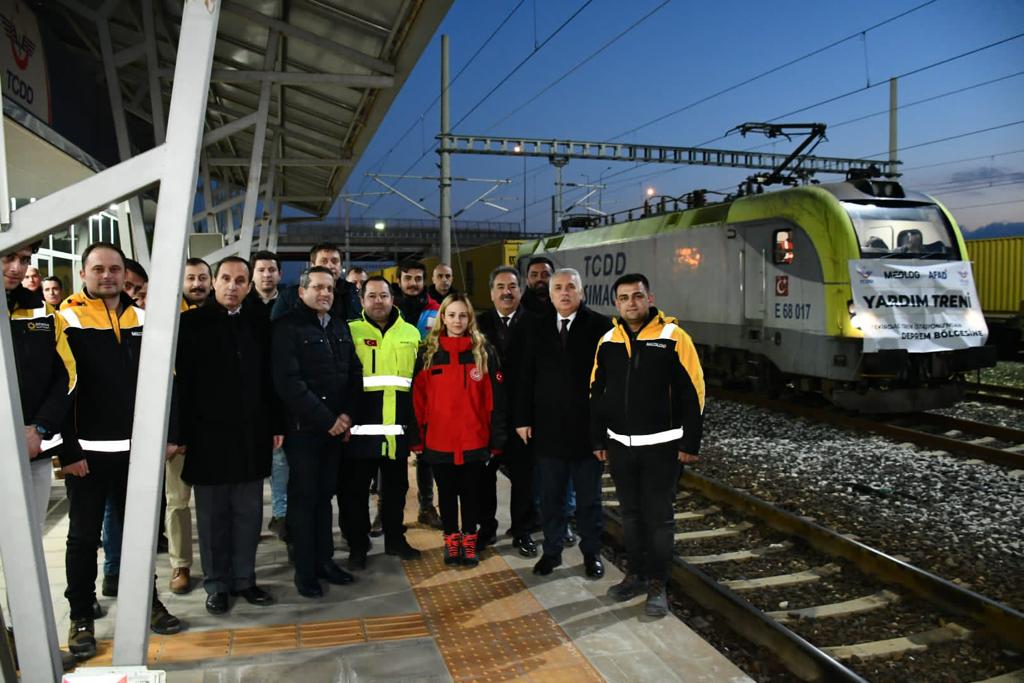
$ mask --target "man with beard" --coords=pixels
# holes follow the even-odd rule
[[[550,299],[549,288],[549,283],[554,270],[554,263],[545,256],[538,256],[530,259],[527,267],[526,290],[522,297],[521,303],[522,307],[540,316],[550,314],[554,309]]]
[[[537,545],[530,535],[535,518],[532,447],[517,438],[508,439],[502,457],[492,459],[487,465],[488,483],[481,496],[481,519],[479,537],[479,548],[496,542],[498,525],[496,514],[497,509],[496,478],[499,465],[511,482],[510,515],[510,532],[514,545],[523,557],[534,557],[537,553]],[[520,305],[521,296],[519,272],[511,266],[500,266],[490,273],[489,288],[494,308],[480,314],[477,319],[478,327],[498,353],[508,395],[515,397],[521,356],[525,346],[525,338],[537,316]],[[514,432],[513,411],[508,411],[507,419],[509,434]]]
[[[425,278],[426,268],[420,261],[406,260],[398,264],[398,283],[400,294],[397,298],[396,305],[404,321],[418,328],[422,339],[426,337],[436,320],[439,304],[426,294],[425,287]],[[429,465],[417,458],[416,471],[419,507],[418,522],[438,529],[442,528],[441,518],[433,504],[434,479]]]
[[[450,265],[441,263],[434,267],[432,275],[432,283],[428,290],[428,296],[439,305],[443,302],[444,298],[449,295],[458,292],[452,285],[453,279],[453,271]]]
[[[210,294],[212,285],[212,275],[210,267],[203,259],[194,257],[186,260],[184,277],[182,311],[203,305],[206,301]]]
[[[192,540],[191,486],[181,478],[185,459],[181,453],[169,458],[165,465],[165,523],[168,542],[168,553],[172,572],[169,587],[174,594],[188,594],[192,589],[190,571],[193,563]],[[202,258],[188,258],[185,265],[181,311],[185,312],[203,306],[209,298],[212,286],[212,273],[209,265]]]

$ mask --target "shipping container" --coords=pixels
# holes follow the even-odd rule
[[[1002,238],[971,240],[967,241],[968,257],[972,261],[975,280],[983,311],[988,315],[1014,316],[1020,314],[1024,303],[1024,236]]]

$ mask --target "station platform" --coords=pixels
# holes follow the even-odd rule
[[[265,532],[256,559],[258,583],[276,596],[277,604],[258,608],[238,599],[225,616],[207,614],[197,544],[192,572],[194,589],[188,596],[172,595],[167,588],[170,572],[166,555],[157,555],[158,589],[166,607],[187,624],[187,630],[175,636],[150,636],[148,667],[165,671],[169,683],[210,683],[282,681],[534,681],[539,682],[640,681],[735,682],[752,680],[680,621],[672,616],[652,622],[643,616],[643,597],[617,604],[605,596],[608,587],[622,578],[617,568],[606,561],[606,576],[597,582],[585,578],[578,548],[565,549],[562,566],[547,578],[532,575],[533,558],[521,558],[506,535],[483,554],[480,566],[471,569],[444,565],[441,532],[416,524],[416,495],[411,489],[406,512],[409,543],[425,551],[422,560],[407,562],[383,554],[383,538],[375,539],[367,567],[349,587],[324,584],[325,596],[318,600],[303,599],[295,590],[284,544]],[[64,543],[68,526],[61,482],[55,482],[44,542],[59,637],[66,640],[69,618],[64,589]],[[100,654],[82,667],[109,667],[117,599],[98,597],[108,615],[95,622]],[[499,534],[508,527],[508,481],[499,475]],[[344,567],[344,542],[336,532],[336,559]],[[265,495],[265,519],[270,519],[269,483]],[[416,473],[410,470],[410,485],[414,490]]]

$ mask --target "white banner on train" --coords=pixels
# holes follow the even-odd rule
[[[864,333],[864,353],[903,349],[913,353],[920,353],[960,349],[985,345],[988,332],[975,287],[970,263],[961,261],[948,262],[865,259],[848,261],[855,313],[852,323]]]

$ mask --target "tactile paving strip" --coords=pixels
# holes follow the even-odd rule
[[[421,560],[402,563],[430,629],[435,635],[438,646],[454,681],[547,681],[565,683],[600,681],[604,680],[530,592],[525,584],[500,556],[488,551],[480,565],[472,569],[451,567],[444,564],[442,550],[425,551]]]
[[[334,647],[376,641],[431,637],[423,615],[416,613],[401,615],[298,624],[291,624],[242,629],[186,632],[172,636],[151,636],[148,649],[148,663],[190,662],[231,657],[241,657],[295,650]],[[88,661],[88,666],[99,666],[111,664],[114,642],[102,639],[97,645],[97,656]]]

